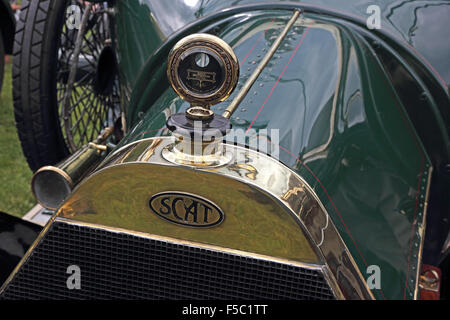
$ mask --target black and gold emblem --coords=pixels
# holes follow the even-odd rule
[[[165,220],[176,224],[181,225],[199,228],[205,228],[219,225],[224,219],[224,213],[216,204],[202,197],[182,192],[163,192],[152,196],[149,202],[150,209],[157,215]]]
[[[233,51],[229,45],[221,39],[215,36],[207,34],[194,34],[180,40],[171,51],[168,62],[168,78],[175,91],[185,100],[195,106],[201,106],[208,107],[223,101],[230,95],[236,86],[239,75],[239,66],[238,61]]]

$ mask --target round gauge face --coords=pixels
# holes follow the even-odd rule
[[[224,100],[229,96],[236,86],[239,74],[239,65],[236,56],[230,47],[221,39],[211,35],[205,34],[194,34],[183,39],[174,46],[169,56],[168,69],[168,77],[174,90],[185,100],[193,104],[211,106]]]
[[[211,50],[204,48],[195,48],[182,55],[178,67],[179,80],[186,90],[192,91],[194,93],[200,95],[209,95],[220,89],[224,82],[224,74],[223,69],[225,67],[222,60]]]

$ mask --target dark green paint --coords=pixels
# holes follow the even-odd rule
[[[122,61],[126,70],[128,83],[134,83],[144,61],[168,38],[175,32],[190,24],[195,23],[200,19],[218,14],[227,15],[231,7],[248,6],[250,10],[265,4],[268,7],[300,7],[311,12],[319,12],[346,17],[364,26],[370,14],[366,12],[368,7],[375,4],[381,7],[382,31],[395,38],[416,52],[424,62],[427,69],[433,72],[440,82],[445,88],[450,82],[450,61],[447,57],[450,47],[447,30],[450,29],[450,2],[445,0],[359,0],[349,1],[321,0],[305,1],[297,0],[289,1],[275,0],[271,1],[255,0],[236,0],[232,1],[218,0],[198,0],[195,6],[188,6],[184,0],[171,0],[170,4],[165,0],[129,0],[125,1],[117,1],[118,13],[119,41],[124,52]]]

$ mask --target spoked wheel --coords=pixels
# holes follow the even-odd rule
[[[15,40],[13,73],[14,103],[17,127],[24,152],[32,170],[36,170],[42,166],[56,163],[86,144],[96,139],[104,128],[113,126],[121,116],[118,73],[115,50],[111,32],[112,21],[109,14],[109,9],[106,3],[90,4],[86,1],[73,0],[69,1],[55,0],[23,1],[21,17],[18,23]]]
[[[68,87],[69,77],[74,58],[74,50],[78,36],[79,30],[71,29],[67,24],[63,26],[61,37],[61,44],[58,51],[57,94],[61,127],[67,145],[70,151],[74,152],[82,146],[94,140],[105,126],[113,126],[120,113],[119,89],[115,53],[112,47],[108,14],[104,11],[108,8],[96,5],[92,7],[80,44],[81,48],[76,68],[76,74],[67,104],[64,100],[69,91]],[[80,15],[84,13],[86,9],[85,1],[81,5]]]

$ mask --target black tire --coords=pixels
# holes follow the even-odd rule
[[[16,124],[23,151],[30,167],[34,171],[45,165],[53,165],[65,158],[77,148],[90,141],[80,141],[76,148],[68,143],[66,131],[63,130],[67,116],[62,121],[61,110],[61,90],[62,81],[68,81],[61,78],[61,69],[67,70],[70,63],[66,63],[61,68],[61,48],[65,45],[74,43],[73,39],[62,41],[63,35],[63,30],[67,30],[66,24],[66,10],[69,5],[78,2],[74,0],[23,0],[20,17],[17,23],[14,45],[13,70],[13,96]],[[103,126],[102,120],[95,118],[96,126]],[[96,56],[91,56],[95,70]],[[72,122],[72,114],[70,118]]]
[[[5,54],[3,39],[1,29],[0,32],[0,94],[2,90],[3,79],[4,75]]]
[[[20,17],[16,27],[13,54],[13,96],[16,124],[23,151],[30,167],[34,171],[47,164],[54,164],[66,157],[69,153],[59,128],[58,109],[56,98],[56,69],[58,34],[55,30],[60,30],[64,21],[65,0],[37,0],[31,1],[23,0]]]

